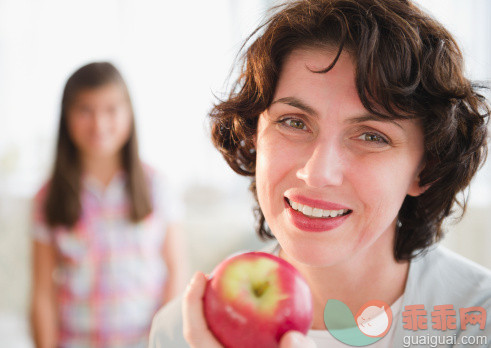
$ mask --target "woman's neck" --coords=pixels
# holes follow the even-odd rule
[[[324,317],[324,307],[329,299],[336,299],[342,301],[355,315],[362,305],[371,300],[380,300],[392,305],[404,292],[410,262],[397,263],[393,255],[392,242],[386,239],[393,239],[394,233],[384,233],[374,244],[349,258],[337,264],[324,267],[313,267],[299,262],[291,258],[281,250],[280,256],[294,265],[306,279],[312,291],[314,310],[314,319],[312,329],[325,330]]]
[[[119,155],[111,157],[82,157],[83,170],[85,174],[96,179],[97,180],[106,187],[111,181],[115,174],[121,170],[122,166],[121,159]]]

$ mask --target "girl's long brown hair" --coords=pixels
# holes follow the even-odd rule
[[[138,145],[134,120],[134,114],[127,86],[119,71],[109,62],[97,62],[83,66],[71,75],[65,86],[62,99],[61,111],[55,161],[52,175],[48,185],[44,211],[47,224],[52,227],[58,226],[73,227],[80,218],[82,209],[80,200],[82,183],[81,184],[82,170],[79,153],[68,132],[67,121],[67,113],[80,91],[96,88],[112,83],[120,85],[125,90],[132,118],[132,126],[129,138],[122,148],[121,153],[123,170],[126,172],[127,182],[126,188],[130,204],[129,215],[131,221],[138,222],[153,211],[147,180],[138,153]]]

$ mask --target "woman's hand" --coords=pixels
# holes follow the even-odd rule
[[[194,273],[194,275],[186,289],[183,300],[183,331],[184,337],[191,347],[216,348],[222,347],[218,341],[214,337],[212,333],[208,329],[204,315],[202,298],[203,298],[207,280],[206,276],[200,272]]]
[[[202,298],[205,290],[207,279],[203,273],[197,271],[194,275],[185,292],[183,300],[183,329],[184,337],[191,347],[210,348],[221,348],[222,346],[208,329],[204,315]],[[299,332],[293,331],[288,331],[282,338],[280,344],[280,348],[315,348],[316,346],[312,340]]]

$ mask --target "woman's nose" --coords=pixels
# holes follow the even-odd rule
[[[304,165],[297,171],[297,178],[302,180],[311,187],[320,188],[328,186],[340,186],[343,181],[343,161],[342,146],[334,143],[334,141],[318,141],[308,155],[308,158]]]

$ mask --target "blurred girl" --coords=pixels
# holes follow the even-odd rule
[[[180,232],[176,223],[179,213],[177,203],[169,201],[169,194],[154,171],[141,163],[139,158],[133,111],[127,87],[119,71],[111,63],[91,63],[77,70],[67,81],[63,95],[55,164],[52,176],[36,195],[34,205],[33,250],[33,283],[31,319],[36,347],[145,347],[151,319],[156,310],[179,292],[186,280],[185,271],[177,266],[185,267]]]

